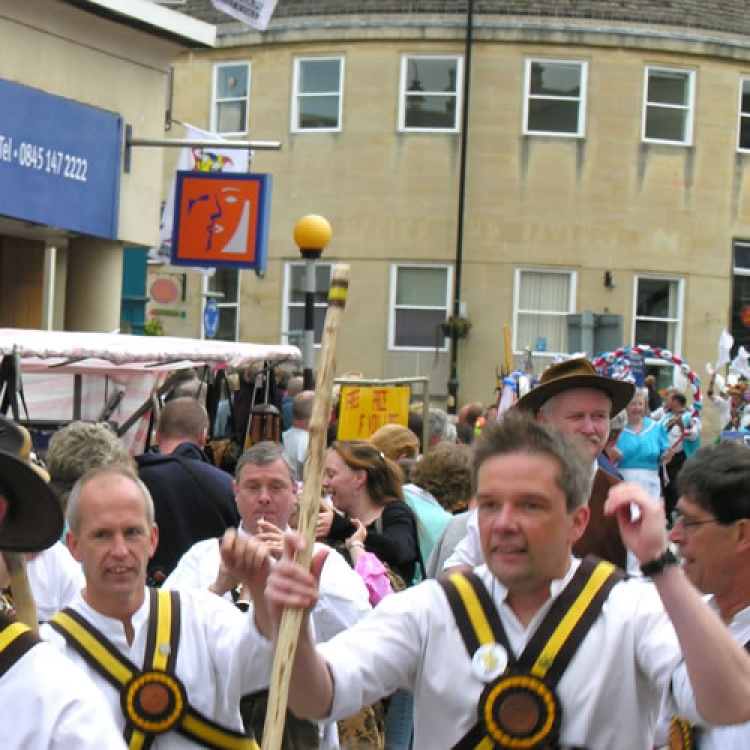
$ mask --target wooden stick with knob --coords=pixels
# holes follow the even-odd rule
[[[329,294],[322,341],[320,362],[309,429],[309,438],[303,490],[298,513],[298,529],[305,541],[305,547],[296,556],[297,562],[309,568],[311,561],[322,488],[322,480],[327,431],[330,417],[334,379],[336,342],[348,289],[350,266],[342,264],[334,266]],[[291,668],[295,655],[303,613],[301,609],[285,609],[282,616],[274,657],[262,745],[263,750],[280,750],[286,716]]]

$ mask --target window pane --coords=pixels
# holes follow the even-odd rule
[[[649,71],[647,101],[651,103],[658,103],[680,105],[688,105],[688,84],[689,76],[684,73],[674,73],[663,71]]]
[[[750,117],[743,116],[740,121],[739,144],[739,148],[747,150],[750,150]]]
[[[446,301],[447,270],[443,268],[416,268],[400,267],[398,271],[396,305],[425,306],[436,306],[445,309]]]
[[[531,76],[529,84],[531,94],[571,97],[580,97],[581,89],[581,66],[577,64],[554,63],[537,61],[531,63]]]
[[[290,292],[289,303],[305,303],[305,282],[304,278],[305,266],[301,264],[295,264],[290,266]],[[315,285],[315,304],[327,305],[327,297],[330,284],[331,270],[330,264],[315,264],[315,271],[316,280]]]
[[[423,310],[396,310],[395,317],[395,346],[429,347],[444,346],[444,336],[436,332],[437,326],[445,320],[446,315],[444,310],[439,311]]]
[[[747,349],[750,349],[750,327],[742,320],[747,318],[746,308],[750,306],[750,276],[735,275],[733,281],[732,317],[731,324],[731,332],[734,337],[735,347],[743,346]]]
[[[674,341],[675,325],[670,323],[657,321],[647,321],[637,320],[635,324],[635,339],[637,344],[645,344],[655,347],[665,348],[670,351],[674,351]]]
[[[556,316],[546,315],[518,313],[518,321],[517,347],[522,348],[527,347],[534,351],[546,351],[552,353],[567,352],[567,315]]]
[[[734,268],[750,269],[750,245],[737,243],[735,246],[734,251]]]
[[[457,93],[457,69],[458,61],[454,59],[438,59],[408,58],[407,90],[434,93],[446,92]]]
[[[240,98],[247,97],[248,91],[248,66],[243,64],[235,66],[224,66],[217,69],[217,99],[234,98]]]
[[[334,128],[338,126],[339,106],[339,96],[317,96],[315,97],[301,97],[299,100],[299,127],[308,129],[323,128]]]
[[[527,129],[532,131],[578,133],[578,123],[579,101],[568,101],[537,99],[529,100]]]
[[[428,96],[407,94],[406,101],[405,123],[407,127],[424,127],[448,129],[455,128],[456,120],[455,116],[456,98],[452,96]]]
[[[245,116],[246,112],[246,101],[238,101],[236,102],[221,102],[217,104],[217,129],[219,133],[236,132],[246,132]]]
[[[636,316],[643,317],[672,318],[676,317],[676,282],[670,280],[654,279],[638,279],[637,311]]]
[[[208,293],[223,293],[223,297],[218,299],[218,303],[236,303],[238,300],[238,287],[239,271],[236,269],[222,268],[217,268],[215,273],[212,277],[208,277],[207,286]]]
[[[304,332],[304,307],[291,307],[289,310],[289,332]],[[322,335],[326,311],[325,307],[316,306],[314,310],[314,342],[319,345],[322,340]]]
[[[519,309],[524,310],[548,311],[566,313],[570,312],[569,305],[571,274],[566,274],[522,272],[520,279],[521,287],[519,293]]]
[[[219,321],[217,333],[215,339],[223,341],[236,341],[236,335],[237,307],[220,307],[219,312]]]
[[[667,109],[650,105],[647,110],[645,136],[650,139],[671,141],[684,142],[685,138],[685,125],[686,111],[678,109]]]
[[[304,60],[299,63],[299,93],[305,94],[314,93],[338,93],[340,89],[340,60]]]

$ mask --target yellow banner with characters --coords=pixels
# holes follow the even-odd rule
[[[337,440],[367,439],[378,429],[387,423],[396,423],[407,427],[411,389],[407,386],[345,386],[341,388]]]

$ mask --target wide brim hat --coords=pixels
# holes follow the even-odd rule
[[[531,390],[516,403],[516,408],[536,414],[543,404],[558,393],[575,388],[588,388],[603,391],[612,401],[610,415],[613,416],[627,407],[635,392],[635,384],[600,375],[588,359],[582,357],[563,361],[547,368],[541,375],[539,385]]]
[[[4,451],[0,451],[0,495],[7,501],[8,505],[5,515],[0,522],[0,550],[16,552],[36,552],[49,548],[60,538],[63,528],[63,515],[60,502],[50,487],[32,468],[29,464]]]

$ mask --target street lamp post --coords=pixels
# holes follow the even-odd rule
[[[331,239],[332,231],[329,223],[324,217],[317,215],[306,215],[297,222],[294,228],[294,239],[305,262],[304,282],[305,300],[303,349],[303,386],[305,390],[314,390],[314,300],[316,288],[315,263]]]

